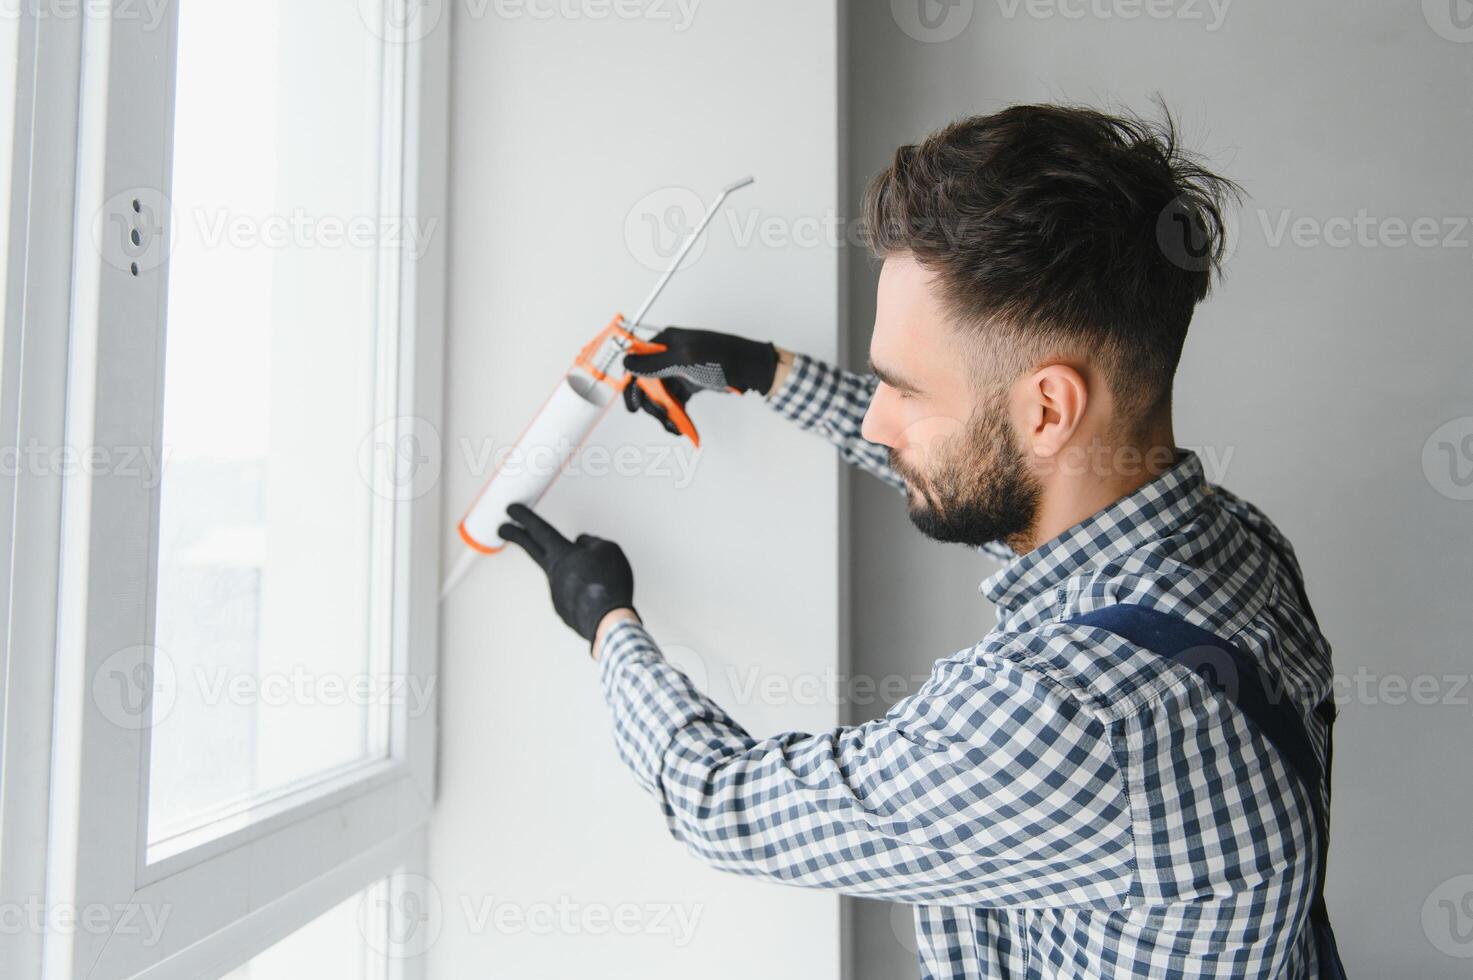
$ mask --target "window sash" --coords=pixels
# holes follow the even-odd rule
[[[1,192],[10,195],[3,343],[6,347],[0,361],[0,443],[52,447],[62,445],[67,347],[65,325],[68,310],[72,251],[72,203],[81,30],[73,20],[36,17],[30,4],[22,4],[12,27],[18,34],[11,181]],[[0,669],[4,669],[0,729],[0,902],[10,908],[23,908],[45,894],[45,849],[35,844],[46,839],[50,788],[50,738],[54,689],[50,652],[54,647],[61,478],[53,469],[22,466],[0,480],[0,556],[5,560],[0,575]],[[40,975],[43,934],[25,929],[0,943],[0,976]]]
[[[263,817],[211,838],[147,847],[148,732],[119,728],[106,719],[92,695],[92,680],[105,660],[113,667],[149,666],[159,488],[106,471],[62,479],[55,680],[57,690],[46,893],[49,906],[109,910],[112,929],[50,932],[44,937],[44,976],[195,977],[204,962],[224,973],[354,891],[416,860],[434,794],[435,711],[392,706],[388,760],[365,764],[273,800]],[[74,260],[67,341],[64,445],[113,449],[160,444],[166,266],[132,272],[101,260],[89,222],[130,218],[132,189],[169,187],[177,4],[155,30],[137,18],[88,15],[72,23],[81,80]],[[381,271],[382,302],[399,318],[398,347],[383,363],[380,387],[397,393],[394,419],[438,431],[442,382],[443,242],[437,235],[417,261],[400,250]],[[384,163],[399,173],[407,221],[443,216],[447,28],[407,44],[389,19],[385,53],[404,67],[390,88],[402,106],[403,153]],[[437,492],[391,504],[396,576],[389,609],[395,673],[431,684],[436,670],[440,517]],[[160,942],[120,927],[121,917],[149,909],[170,915]],[[409,976],[418,965],[400,962],[395,970]]]

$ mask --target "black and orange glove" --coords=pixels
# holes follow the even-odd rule
[[[683,408],[693,394],[704,389],[740,393],[755,389],[766,395],[772,384],[778,363],[777,349],[772,343],[755,341],[739,336],[712,331],[667,326],[649,341],[665,345],[668,350],[652,354],[629,354],[624,357],[624,368],[636,376],[662,379],[669,394]],[[629,412],[645,411],[658,419],[667,431],[679,435],[679,431],[663,408],[649,399],[638,385],[631,383],[624,390],[624,400]]]

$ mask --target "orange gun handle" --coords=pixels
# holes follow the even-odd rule
[[[625,354],[633,354],[637,355],[659,353],[665,352],[668,348],[666,344],[655,343],[639,339],[626,331],[620,330],[628,342],[628,349]]]
[[[695,427],[684,409],[667,390],[661,378],[635,377],[635,381],[648,398],[663,409],[682,435],[688,437],[697,449],[700,445],[699,436]]]

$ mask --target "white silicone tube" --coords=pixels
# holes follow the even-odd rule
[[[496,553],[505,545],[497,530],[507,519],[506,510],[513,502],[533,507],[562,471],[603,415],[612,398],[608,389],[579,372],[565,376],[498,467],[461,522],[460,534],[468,546],[484,554]]]

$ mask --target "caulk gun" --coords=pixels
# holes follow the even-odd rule
[[[659,353],[666,347],[649,341],[659,331],[642,325],[642,321],[730,194],[755,182],[748,176],[722,189],[632,318],[616,314],[608,325],[579,351],[574,363],[520,435],[510,455],[525,465],[508,469],[504,459],[460,520],[457,531],[468,550],[456,561],[441,590],[442,601],[461,582],[478,556],[498,553],[506,546],[498,532],[512,503],[535,506],[630,382],[637,383],[648,398],[662,408],[680,432],[699,448],[699,435],[687,414],[660,378],[634,377],[622,368],[623,355]],[[539,451],[552,465],[531,467],[524,464],[532,452]]]

